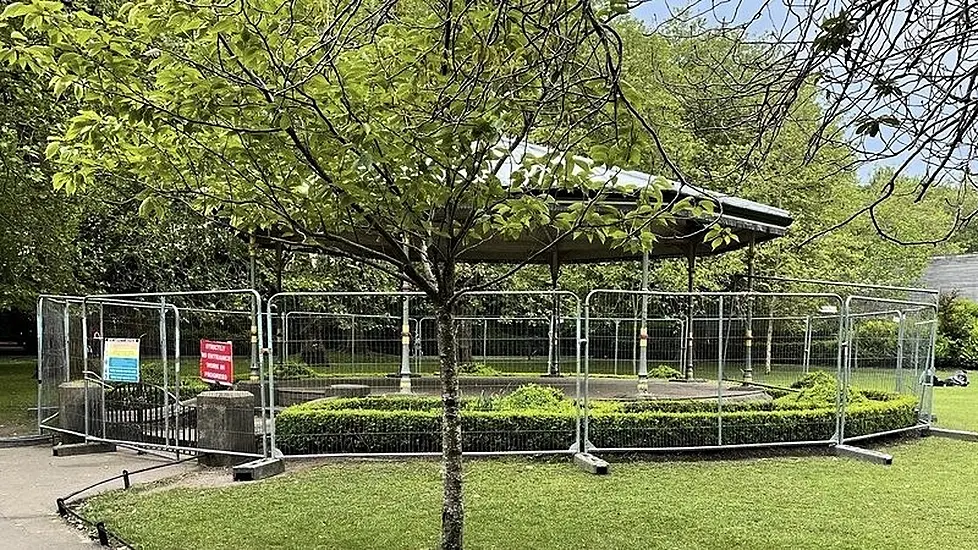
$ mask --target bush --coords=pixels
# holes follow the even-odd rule
[[[502,372],[483,363],[476,363],[466,362],[459,365],[458,371],[461,375],[484,376],[500,376]]]
[[[935,354],[936,368],[940,370],[956,370],[960,369],[969,370],[978,369],[978,304],[952,293],[941,295],[939,299],[938,322],[938,330]]]
[[[604,448],[701,446],[718,444],[718,423],[722,422],[724,444],[769,443],[785,441],[823,441],[832,438],[836,424],[835,405],[805,408],[799,403],[786,408],[774,401],[736,401],[725,403],[722,415],[717,415],[715,402],[689,401],[592,402],[590,436],[593,444]],[[276,423],[279,446],[286,454],[432,452],[440,451],[441,401],[433,397],[370,397],[366,398],[328,399],[290,407],[278,416]],[[570,400],[560,399],[555,405],[554,394],[530,385],[518,391],[519,397],[504,405],[504,398],[496,399],[493,410],[486,410],[484,400],[466,400],[462,406],[463,448],[469,451],[542,451],[565,450],[576,440],[577,412]],[[918,402],[911,396],[865,392],[863,400],[847,409],[847,436],[856,436],[915,425]],[[881,399],[868,399],[867,394]]]
[[[801,390],[797,393],[783,396],[775,400],[776,408],[785,409],[826,408],[835,406],[838,392],[838,383],[835,377],[821,371],[817,371],[808,374],[800,380],[792,384],[793,388]],[[849,404],[855,404],[866,400],[865,392],[849,387],[847,398]]]
[[[571,402],[566,399],[562,391],[553,387],[533,384],[521,386],[506,396],[499,399],[494,408],[503,411],[537,410],[556,411],[563,410],[571,407]]]
[[[649,371],[647,375],[651,378],[660,379],[679,379],[683,377],[683,374],[679,371],[667,365],[659,365]]]
[[[274,364],[273,371],[275,379],[294,378],[311,378],[318,377],[319,373],[302,361],[293,359],[289,359],[284,362]]]
[[[162,387],[164,386],[163,371],[163,366],[161,361],[151,360],[146,361],[142,361],[140,365],[140,381],[144,383],[156,385]],[[209,386],[200,380],[196,375],[196,365],[194,365],[194,371],[190,371],[193,376],[190,376],[184,371],[181,376],[180,383],[180,395],[181,399],[192,397],[200,393],[209,389]],[[170,393],[176,393],[176,389],[174,368],[174,364],[168,362],[169,373],[166,388]]]

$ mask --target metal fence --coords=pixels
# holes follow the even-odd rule
[[[409,393],[436,398],[442,394],[437,329],[432,307],[419,293],[369,293],[311,292],[275,294],[269,301],[265,319],[270,339],[268,353],[272,388],[269,392],[273,409],[329,397],[354,395],[367,391],[373,394]],[[577,297],[568,292],[472,292],[460,299],[454,327],[458,348],[458,364],[462,375],[461,392],[467,398],[499,396],[546,375],[574,403],[582,402],[576,382],[580,367],[580,307]],[[410,428],[394,431],[353,424],[338,427],[326,435],[275,431],[275,443],[287,454],[322,455],[351,454],[350,449],[369,449],[382,454],[437,453],[441,443],[439,414],[432,413]],[[503,453],[522,449],[524,439],[547,440],[546,451],[565,452],[577,441],[579,418],[575,414],[558,430],[551,426],[534,430],[469,425],[464,437],[487,453]]]
[[[927,426],[932,420],[936,307],[931,296],[895,289],[828,292],[825,285],[811,285],[824,291],[688,293],[594,290],[583,303],[571,292],[471,292],[458,301],[454,318],[463,405],[464,446],[470,454],[564,453],[585,447],[599,451],[647,451],[844,443],[884,433],[866,411],[865,392],[913,399],[913,418],[900,430]],[[280,293],[268,300],[264,313],[253,290],[156,295],[44,297],[38,303],[39,426],[88,439],[129,443],[175,452],[206,451],[197,439],[196,394],[205,389],[197,374],[201,339],[228,342],[233,346],[236,385],[255,394],[254,432],[262,455],[395,455],[438,454],[441,444],[439,333],[433,306],[421,293],[320,292]],[[142,376],[137,384],[102,380],[106,340],[138,337]],[[316,401],[328,409],[337,397],[413,394],[416,399],[374,403],[376,414],[327,414],[315,422],[297,422],[293,406]],[[558,404],[529,420],[507,409],[507,397],[526,385],[551,387],[563,397]],[[834,404],[813,414],[803,404],[813,372],[834,384]],[[65,408],[65,382],[82,382],[78,406]]]
[[[707,448],[743,445],[827,444],[835,438],[836,422],[835,415],[793,415],[769,406],[773,396],[768,387],[790,388],[812,370],[822,370],[837,383],[840,377],[841,321],[820,325],[807,322],[809,315],[824,311],[841,311],[843,299],[832,293],[677,293],[597,290],[590,293],[584,306],[587,348],[585,355],[585,399],[589,400],[584,428],[589,446],[600,451],[654,451],[685,448]],[[590,311],[598,310],[605,319],[636,299],[641,302],[645,320],[639,319],[639,345],[651,351],[669,345],[672,355],[680,357],[680,369],[662,371],[654,352],[640,353],[635,393],[639,398],[633,410],[658,410],[653,399],[671,398],[695,400],[697,405],[686,407],[689,416],[663,416],[663,422],[645,422],[639,417],[623,426],[605,421],[590,400],[601,395],[601,379],[594,377],[590,366],[594,353],[590,348],[593,332]],[[679,343],[671,336],[662,342],[650,328],[660,318],[682,319]],[[749,415],[739,414],[747,410],[759,413]]]
[[[256,292],[249,290],[155,294],[95,295],[82,297],[42,296],[38,303],[38,428],[56,432],[68,439],[126,444],[168,452],[226,452],[201,445],[198,435],[196,395],[210,388],[231,388],[235,379],[254,379],[259,390],[265,386],[259,355],[260,327],[257,321],[261,304]],[[230,357],[234,372],[227,384],[201,382],[199,375],[202,340],[220,342],[234,350]],[[247,431],[237,435],[256,438],[256,452],[239,453],[250,456],[265,456],[269,448],[270,431],[263,392],[257,392],[256,405],[247,422]],[[125,346],[126,352],[116,364],[113,354],[117,346]]]
[[[930,425],[933,413],[933,384],[937,305],[930,302],[872,296],[851,295],[846,299],[845,312],[847,339],[844,350],[845,364],[843,371],[845,387],[854,387],[900,395],[913,396],[919,404],[919,419],[921,423]],[[861,402],[852,399],[850,392],[841,392],[840,433],[845,443],[879,435],[870,418],[852,419],[852,412],[861,406]]]

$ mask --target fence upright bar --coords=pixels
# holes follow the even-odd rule
[[[164,444],[169,447],[170,430],[169,383],[167,345],[166,316],[166,302],[165,298],[161,296],[159,300],[160,305],[159,316],[160,354],[163,373],[163,384],[164,390],[163,395],[164,427]]]
[[[44,305],[46,297],[40,296],[37,303],[36,320],[37,358],[36,376],[37,380],[37,404],[38,434],[42,433],[41,427],[44,421],[44,405],[43,401],[44,379],[44,367],[43,363],[44,355],[43,347],[44,319]]]
[[[898,329],[896,363],[896,393],[903,393],[903,372],[904,352],[903,347],[904,343],[906,315],[903,311],[900,311],[898,315],[899,322]]]
[[[724,297],[720,295],[718,307],[718,319],[717,356],[718,362],[717,385],[718,441],[717,445],[723,445],[723,385],[724,375],[723,364],[724,360],[723,347]]]

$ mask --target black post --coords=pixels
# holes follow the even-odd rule
[[[108,534],[106,530],[103,522],[97,522],[95,526],[97,533],[99,542],[101,546],[109,547],[109,543]]]

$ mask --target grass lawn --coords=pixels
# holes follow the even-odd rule
[[[613,464],[613,475],[601,478],[584,474],[565,461],[548,463],[525,460],[471,460],[466,463],[467,548],[477,549],[545,548],[550,549],[788,549],[795,550],[850,549],[923,550],[978,548],[978,532],[970,520],[978,494],[978,444],[937,438],[908,441],[885,449],[896,457],[891,468],[827,456],[784,457],[715,461],[627,462]],[[217,488],[155,487],[109,493],[87,501],[83,512],[93,521],[101,521],[141,549],[243,549],[292,548],[413,550],[436,547],[440,520],[440,465],[429,461],[396,462],[366,461],[331,463],[262,482]],[[935,409],[942,426],[978,429],[978,386],[966,388],[935,388]],[[866,382],[880,377],[866,371]]]
[[[35,433],[37,421],[36,412],[27,409],[36,407],[37,393],[37,384],[34,373],[36,358],[16,358],[0,357],[0,437]]]
[[[978,379],[972,379],[969,387],[934,387],[934,403],[933,410],[937,418],[937,426],[943,428],[973,431],[978,431]],[[943,377],[947,377],[951,373],[945,373]]]
[[[978,496],[976,444],[933,438],[901,444],[893,449],[895,464],[888,468],[836,457],[773,458],[732,461],[614,464],[612,476],[594,478],[565,463],[537,463],[526,461],[471,461],[466,464],[467,547],[474,549],[546,548],[551,549],[857,549],[918,550],[978,547],[978,533],[970,519]],[[221,488],[117,492],[98,497],[85,506],[89,519],[100,520],[141,549],[233,549],[310,548],[412,550],[435,547],[439,525],[439,466],[432,462],[360,462],[331,464],[258,483]]]

